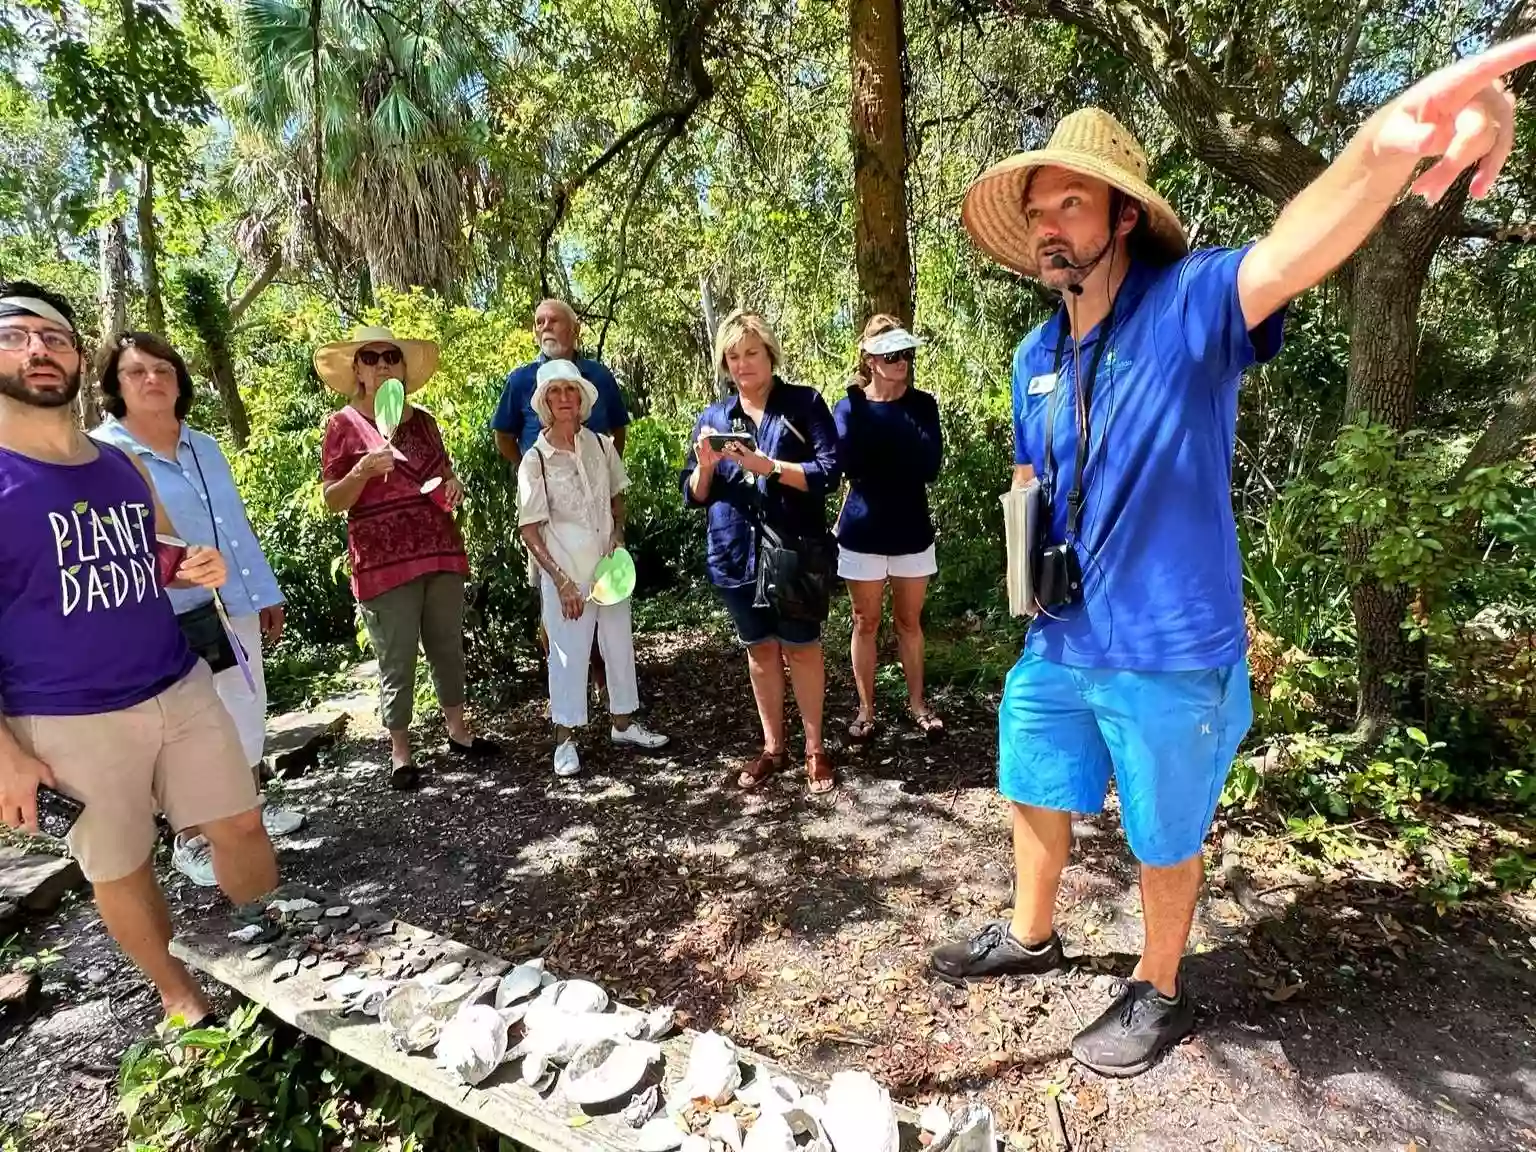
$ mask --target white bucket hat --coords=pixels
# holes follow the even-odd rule
[[[536,387],[531,403],[543,426],[548,427],[553,421],[547,398],[548,391],[557,382],[575,383],[579,388],[582,396],[580,416],[581,423],[585,423],[590,416],[598,399],[598,394],[594,385],[584,377],[576,364],[567,359],[551,359],[542,364],[538,370]]]
[[[348,398],[356,394],[355,358],[358,351],[372,344],[392,344],[402,352],[405,372],[404,386],[407,393],[413,393],[422,387],[436,371],[439,360],[439,346],[433,341],[396,338],[390,329],[383,327],[362,327],[355,329],[350,340],[332,342],[318,349],[314,355],[314,365],[316,372],[329,388]]]
[[[920,347],[927,343],[924,339],[913,335],[900,326],[885,331],[862,342],[860,348],[863,353],[871,355],[884,355]]]

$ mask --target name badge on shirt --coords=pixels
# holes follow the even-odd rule
[[[1035,376],[1029,382],[1027,389],[1027,395],[1034,396],[1051,394],[1054,390],[1057,382],[1057,374],[1053,372]]]

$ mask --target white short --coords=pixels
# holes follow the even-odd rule
[[[933,544],[921,553],[894,555],[869,554],[839,547],[838,575],[845,580],[864,581],[883,581],[890,577],[901,578],[914,578],[931,577],[937,573],[936,550]]]

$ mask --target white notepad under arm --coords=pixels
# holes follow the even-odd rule
[[[1031,616],[1037,613],[1033,585],[1032,555],[1041,503],[1041,486],[1038,479],[1031,478],[1024,487],[1012,489],[1001,497],[1004,513],[1006,564],[1006,581],[1010,615],[1015,616]]]

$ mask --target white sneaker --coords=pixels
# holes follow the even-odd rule
[[[567,739],[558,745],[554,755],[554,770],[556,775],[560,777],[571,777],[579,774],[581,770],[578,749],[574,739]]]
[[[649,730],[637,722],[632,721],[626,729],[611,728],[610,737],[613,744],[630,744],[647,749],[655,749],[665,746],[669,741],[669,737]]]
[[[172,867],[199,887],[210,888],[215,887],[217,883],[213,870],[211,846],[205,837],[199,835],[189,839],[179,835],[173,844]]]
[[[279,837],[288,835],[301,829],[307,820],[302,813],[267,802],[262,809],[262,824],[270,837]]]

